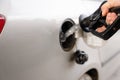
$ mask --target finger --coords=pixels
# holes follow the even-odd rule
[[[106,23],[109,25],[111,21],[111,17],[112,19],[111,14],[113,13],[108,13],[106,17]]]
[[[112,13],[111,14],[111,20],[110,24],[112,24],[115,20],[117,17],[117,16],[114,12]]]
[[[107,2],[104,4],[103,5],[101,8],[102,12],[102,16],[106,16],[109,11],[110,7],[111,9],[111,4],[108,2]]]
[[[106,17],[106,23],[108,24],[112,24],[115,20],[117,18],[117,14],[113,12],[112,13],[108,13]]]
[[[101,32],[105,31],[106,29],[106,27],[104,25],[100,27],[95,30],[100,33]]]
[[[102,8],[102,16],[106,16],[109,10],[107,9],[109,8],[103,7]]]

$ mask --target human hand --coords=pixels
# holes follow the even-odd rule
[[[106,23],[109,25],[111,25],[117,17],[116,13],[112,12],[109,12],[106,17]],[[97,32],[102,32],[106,30],[106,26],[104,25],[96,29]]]
[[[120,0],[108,0],[107,2],[103,4],[101,8],[102,12],[102,16],[106,16],[106,21],[107,25],[111,25],[117,17],[117,14],[113,12],[109,12],[109,10],[110,8],[120,6]],[[105,27],[104,25],[96,29],[97,32],[102,32],[106,30],[106,25]]]
[[[107,2],[103,4],[101,8],[102,12],[102,16],[106,16],[109,11],[110,8],[116,7],[120,6],[120,0],[107,0]]]

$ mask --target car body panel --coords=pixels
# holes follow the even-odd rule
[[[97,50],[95,49],[91,49],[91,52],[93,52],[93,54],[89,54],[90,57],[89,58],[90,60],[84,66],[82,65],[76,64],[75,61],[70,61],[70,60],[72,53],[68,52],[64,52],[60,46],[59,41],[59,32],[60,28],[59,27],[61,23],[59,20],[60,24],[56,22],[54,21],[56,20],[51,21],[43,20],[35,19],[37,20],[31,19],[33,20],[26,20],[19,18],[12,18],[14,19],[7,18],[7,21],[4,30],[1,35],[0,44],[0,51],[1,71],[1,80],[17,80],[34,80],[32,79],[39,80],[49,80],[47,79],[54,80],[59,80],[63,79],[63,80],[67,79],[72,80],[80,77],[80,75],[81,75],[91,68],[98,68],[99,70],[100,64],[98,66],[99,60],[99,58],[97,58]],[[83,40],[81,39],[79,44],[78,46],[82,44],[81,49],[85,50],[86,53],[90,53],[89,52],[89,47],[86,46],[85,42],[83,45]],[[88,48],[87,50],[83,49],[85,48]],[[39,27],[42,26],[44,27]],[[85,46],[87,47],[83,47],[84,46]],[[94,62],[94,66],[93,64]]]
[[[102,74],[103,72],[102,76],[104,76],[104,74],[107,74],[106,77],[104,77],[105,80],[110,76],[114,73],[112,72],[116,72],[117,68],[118,70],[119,65],[120,65],[118,61],[120,56],[120,47],[119,43],[120,37],[119,39],[120,31],[118,31],[114,36],[113,34],[113,38],[112,36],[106,43],[105,46],[101,47],[100,49],[100,53],[102,65]]]

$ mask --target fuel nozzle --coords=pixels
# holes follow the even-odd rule
[[[79,21],[80,25],[83,30],[83,31],[88,32],[90,32],[96,36],[101,38],[105,40],[107,40],[111,37],[119,30],[120,24],[120,7],[116,7],[109,9],[109,12],[113,12],[117,14],[117,18],[114,20],[112,24],[107,24],[106,21],[106,16],[103,17],[102,15],[101,6],[107,1],[104,1],[100,6],[94,13],[87,17],[83,18],[83,16],[81,16],[79,17]],[[98,31],[98,28],[101,28],[102,27],[105,29],[102,31]]]

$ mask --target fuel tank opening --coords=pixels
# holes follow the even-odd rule
[[[71,34],[70,36],[66,36],[66,34],[69,30],[70,29],[73,27],[74,27],[75,23],[72,19],[69,18],[67,19],[62,23],[61,28],[59,35],[59,39],[60,43],[61,46],[64,51],[68,51],[72,50],[76,42],[75,33]]]

